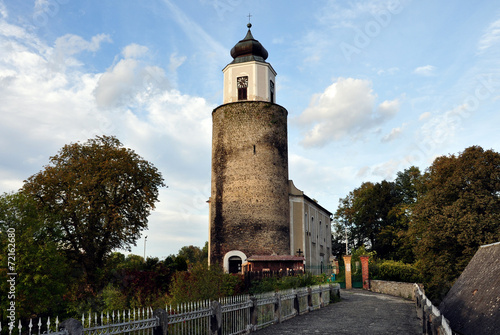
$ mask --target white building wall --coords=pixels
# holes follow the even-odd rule
[[[276,73],[270,64],[268,63],[253,61],[238,63],[233,63],[229,64],[223,69],[224,77],[223,104],[238,101],[237,77],[248,76],[248,80],[247,101],[270,101],[270,83],[271,79],[275,84]],[[276,100],[276,89],[274,95],[274,103]]]

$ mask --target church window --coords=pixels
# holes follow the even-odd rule
[[[274,102],[274,83],[271,79],[270,84],[270,102]]]
[[[248,76],[244,76],[240,77],[237,77],[237,82],[238,96],[238,100],[247,100],[248,79]]]

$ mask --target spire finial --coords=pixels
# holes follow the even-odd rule
[[[247,25],[248,28],[250,29],[252,27],[252,23],[251,25],[250,20],[252,15],[249,13],[248,15],[249,21]]]

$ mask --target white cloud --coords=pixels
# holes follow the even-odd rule
[[[8,17],[8,13],[4,3],[2,2],[0,2],[0,18],[6,18]]]
[[[133,44],[128,45],[122,50],[122,54],[124,58],[139,58],[143,56],[148,52],[148,48],[145,46],[140,45],[135,43],[131,43]]]
[[[87,41],[81,37],[76,35],[71,34],[67,34],[63,36],[56,39],[55,44],[55,53],[60,53],[64,55],[72,55],[84,51],[90,51],[94,52],[98,50],[102,42],[112,42],[110,36],[106,34],[99,34],[92,37],[90,41]]]
[[[322,199],[328,199],[332,197],[336,198],[340,197],[340,185],[344,185],[349,179],[354,177],[353,168],[348,166],[335,168],[323,161],[308,157],[305,157],[297,154],[291,153],[289,157],[290,179],[292,179],[296,187],[310,196],[318,200],[322,206],[333,212],[335,208],[331,208],[334,204],[326,202]]]
[[[499,42],[500,42],[500,19],[497,20],[491,23],[486,31],[481,37],[478,43],[478,52],[482,53],[483,52],[484,52]]]
[[[390,159],[390,160],[381,164],[375,166],[372,170],[372,174],[376,176],[382,177],[385,180],[392,180],[397,172],[401,169],[400,168],[402,162],[406,162],[406,160],[398,160]]]
[[[418,67],[412,72],[418,75],[425,76],[434,76],[437,68],[434,66],[430,65],[426,65],[424,66]]]
[[[378,107],[378,111],[381,116],[385,119],[386,118],[391,118],[396,115],[400,108],[400,104],[399,100],[395,99],[396,100],[390,100],[392,101],[387,100],[381,103]]]
[[[460,129],[463,122],[469,115],[464,104],[454,108],[443,113],[438,114],[432,117],[430,114],[424,118],[426,121],[422,126],[417,135],[418,137],[418,143],[423,147],[427,148],[431,151],[441,148],[441,147],[454,141],[456,133]]]
[[[178,75],[177,76],[178,71],[177,71],[180,66],[184,63],[187,58],[186,56],[179,56],[175,53],[172,53],[169,60],[168,70],[168,74],[174,87],[177,87]]]
[[[111,38],[105,34],[99,34],[92,37],[90,41],[88,41],[79,36],[71,34],[67,34],[56,39],[54,48],[47,50],[51,54],[50,61],[54,69],[62,70],[66,64],[66,66],[76,66],[83,65],[76,58],[70,57],[84,51],[96,52],[100,47],[101,43],[106,42],[112,42]]]
[[[421,121],[427,119],[431,116],[431,113],[429,112],[425,112],[421,114],[420,113],[419,120]]]
[[[391,68],[384,70],[386,69],[381,69],[377,71],[377,74],[380,75],[386,75],[384,74],[392,75],[396,74],[400,69],[397,67],[391,67]]]
[[[142,56],[147,52],[147,48],[136,44],[131,44],[123,49],[122,54],[125,58],[120,60],[113,66],[100,76],[94,92],[95,98],[98,106],[102,108],[111,108],[128,105],[129,106],[135,106],[151,96],[162,92],[171,88],[170,82],[167,78],[164,70],[156,66],[152,66],[140,60],[133,58]]]
[[[401,136],[401,135],[403,131],[403,127],[395,127],[397,128],[393,128],[390,133],[384,136],[381,141],[384,142],[390,142]]]
[[[379,125],[391,118],[399,111],[399,100],[385,101],[378,106],[375,105],[377,95],[373,92],[371,81],[351,78],[340,78],[325,89],[324,93],[314,95],[307,109],[298,117],[297,121],[304,126],[313,127],[306,132],[302,144],[307,147],[322,146],[329,142],[349,138],[359,138],[366,132],[374,129]]]
[[[100,77],[95,90],[95,97],[98,107],[109,108],[131,103],[135,96],[135,92],[140,88],[136,86],[141,85],[141,69],[137,60],[133,59],[122,59],[113,67],[109,69],[103,74]]]
[[[7,24],[0,18],[0,27],[10,27],[0,31],[0,96],[2,97],[0,131],[0,193],[18,190],[24,179],[39,171],[64,144],[85,140],[96,135],[108,134],[117,136],[123,143],[154,164],[162,173],[167,184],[173,188],[160,190],[161,201],[157,206],[158,211],[151,216],[150,229],[159,236],[164,231],[169,240],[178,241],[178,247],[185,245],[186,239],[177,227],[192,227],[189,233],[201,246],[207,238],[206,224],[208,208],[205,202],[210,194],[205,189],[201,190],[191,186],[210,181],[210,164],[211,111],[214,107],[201,98],[184,94],[169,87],[165,72],[162,68],[134,58],[120,59],[104,73],[87,73],[84,67],[63,66],[55,70],[49,56],[57,53],[66,60],[74,57],[74,63],[78,63],[78,53],[84,50],[98,52],[100,42],[107,40],[106,35],[98,35],[89,41],[75,35],[65,35],[57,39],[53,47],[46,45],[25,32],[22,28]],[[143,57],[145,49],[136,44],[123,49],[122,57]],[[182,63],[184,58],[173,56],[171,71]],[[207,161],[205,169],[199,167]]]

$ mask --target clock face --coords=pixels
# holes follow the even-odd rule
[[[238,77],[237,80],[237,87],[240,88],[247,88],[248,86],[248,76],[243,76],[245,77]]]

